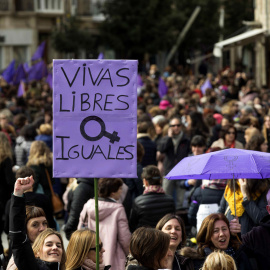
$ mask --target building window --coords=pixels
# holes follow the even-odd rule
[[[1,0],[0,3],[0,11],[8,11],[9,10],[9,6],[8,2],[10,1],[7,0]]]
[[[51,13],[64,13],[64,1],[58,0],[35,0],[36,11],[39,12],[46,13],[50,12]]]
[[[32,0],[27,0],[23,1],[19,0],[16,0],[15,3],[15,10],[18,11],[34,11],[34,1]]]

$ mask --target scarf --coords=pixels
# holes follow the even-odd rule
[[[239,218],[240,217],[244,214],[245,209],[242,204],[243,200],[243,195],[242,193],[238,182],[235,183],[236,187],[235,197],[236,205],[236,214]],[[227,185],[225,189],[224,196],[225,199],[228,203],[229,207],[231,211],[231,215],[235,216],[234,197],[234,191],[230,189],[228,185]],[[256,192],[253,196],[252,194],[252,200],[256,200],[261,194],[260,192]],[[237,186],[239,187],[237,190]]]
[[[149,192],[158,193],[165,193],[164,188],[163,190],[162,186],[158,185],[151,185],[146,187],[145,188],[145,189],[143,193],[144,194],[151,193]]]
[[[227,149],[227,147],[230,148],[235,148],[235,141],[234,141],[230,144],[228,144],[224,139],[224,144]]]
[[[87,258],[83,261],[82,267],[80,268],[87,270],[96,270],[96,263],[95,263],[91,260]],[[100,264],[99,263],[99,268],[100,270],[104,270],[105,266],[106,265]]]
[[[172,137],[172,139],[174,147],[174,154],[177,154],[177,150],[180,142],[183,136],[183,131],[182,131],[177,135]]]

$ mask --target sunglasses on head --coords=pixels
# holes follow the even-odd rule
[[[176,125],[170,125],[170,127],[180,127],[182,125],[178,124],[174,124]]]
[[[99,245],[99,250],[100,252],[103,247],[103,243],[102,243],[100,244]],[[96,251],[96,247],[92,248],[90,248],[89,251],[94,250],[92,251]]]

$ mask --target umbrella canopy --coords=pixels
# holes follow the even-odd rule
[[[181,160],[165,177],[170,180],[183,179],[227,179],[250,178],[259,179],[270,178],[270,154],[262,152],[230,148],[231,149],[227,149],[209,153],[195,156],[187,157]]]

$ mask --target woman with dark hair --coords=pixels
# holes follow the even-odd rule
[[[241,243],[237,235],[231,233],[229,229],[229,222],[225,215],[220,213],[215,213],[206,217],[203,221],[199,231],[197,235],[197,250],[189,248],[183,248],[180,253],[185,256],[193,259],[194,267],[195,270],[199,270],[202,266],[204,262],[208,255],[212,253],[213,251],[220,250],[233,257],[236,263],[238,270],[252,270],[249,260],[246,254],[241,247]]]
[[[185,225],[183,221],[180,216],[173,214],[167,214],[160,220],[156,226],[156,229],[160,230],[170,235],[170,243],[169,247],[172,252],[173,256],[169,257],[168,264],[167,268],[174,270],[193,270],[193,263],[190,259],[183,256],[179,254],[180,249],[185,246],[187,237],[185,229]]]
[[[229,148],[233,148],[244,149],[243,144],[236,140],[237,135],[237,131],[235,127],[231,124],[229,124],[221,129],[220,136],[220,138],[211,145],[211,148],[219,147],[222,149]]]
[[[233,180],[229,180],[225,189],[224,195],[221,200],[220,205],[219,212],[224,213],[230,222],[236,222],[235,216],[237,216],[240,224],[241,224],[241,234],[244,234],[248,232],[255,226],[259,225],[261,219],[268,214],[266,207],[267,203],[266,199],[266,195],[269,188],[269,183],[268,179],[238,179],[235,184],[235,188],[236,190],[234,199],[234,190]],[[234,200],[236,201],[236,215],[235,213]]]
[[[208,138],[209,134],[209,129],[205,122],[201,113],[197,112],[192,112],[188,115],[187,116],[187,124],[188,122],[187,130],[187,134],[188,134],[190,139],[191,139],[196,135],[200,135],[204,137],[205,139]]]
[[[104,265],[111,265],[113,270],[115,269],[120,270],[124,270],[126,257],[129,251],[128,247],[131,235],[129,230],[128,223],[124,207],[121,203],[117,203],[121,196],[123,181],[119,178],[100,178],[98,185],[99,196],[98,200],[99,218],[99,233],[100,237],[104,242],[104,249],[107,251],[104,254]],[[80,219],[78,229],[80,229],[85,226],[92,230],[96,230],[95,199],[90,199],[84,206],[80,215]]]
[[[259,134],[257,135],[253,135],[250,139],[246,146],[246,149],[249,150],[259,151],[263,152],[267,152],[268,146],[268,145],[263,135]]]
[[[168,261],[169,257],[173,255],[169,248],[170,240],[169,235],[158,230],[151,228],[147,228],[141,227],[136,230],[132,235],[130,242],[130,252],[134,259],[139,263],[135,265],[133,264],[128,265],[126,269],[129,270],[149,270],[168,269]]]
[[[129,224],[131,231],[135,231],[135,229],[142,226],[146,226],[155,227],[157,223],[165,214],[175,212],[175,205],[172,196],[165,194],[165,193],[161,185],[162,178],[159,169],[153,165],[149,165],[143,169],[142,177],[145,188],[144,193],[136,198],[133,203],[131,211],[129,220]]]

